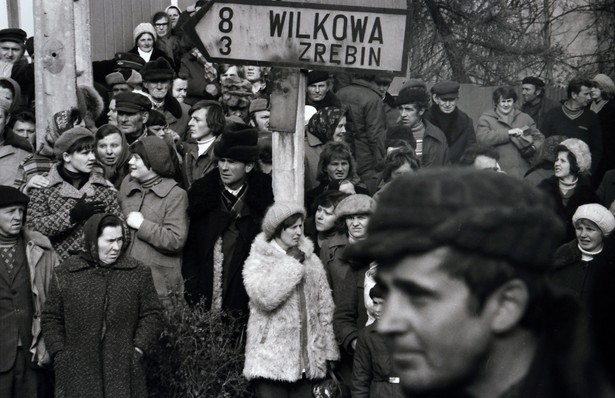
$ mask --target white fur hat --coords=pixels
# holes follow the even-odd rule
[[[566,147],[574,156],[576,161],[579,168],[579,173],[586,173],[590,170],[591,166],[591,153],[589,148],[587,144],[583,141],[579,139],[573,138],[568,138],[560,143],[560,145]]]
[[[301,214],[302,218],[305,219],[306,213],[302,205],[297,204],[293,202],[275,202],[267,211],[262,222],[262,230],[265,234],[267,240],[272,239],[276,229],[281,223],[289,217],[295,214]]]
[[[586,219],[595,223],[600,229],[605,237],[609,235],[615,228],[615,217],[608,209],[601,205],[596,203],[586,204],[578,207],[572,219],[574,225],[579,219]]]
[[[156,41],[157,37],[156,32],[152,24],[150,23],[139,23],[135,28],[133,32],[133,39],[135,43],[143,33],[148,33],[152,35],[154,41]]]

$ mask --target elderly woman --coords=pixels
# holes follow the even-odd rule
[[[243,375],[253,383],[258,398],[311,397],[313,384],[326,376],[330,361],[338,361],[339,355],[332,328],[333,305],[331,293],[322,264],[314,253],[311,241],[303,236],[303,222],[306,211],[299,205],[287,202],[278,202],[271,206],[263,218],[262,231],[253,242],[250,254],[245,263],[243,271],[244,284],[249,297],[250,314],[247,329],[247,339]]]
[[[96,158],[99,165],[103,170],[104,177],[112,183],[117,190],[120,186],[126,174],[127,162],[129,157],[128,144],[124,134],[118,127],[110,124],[105,124],[97,130],[95,136]]]
[[[121,219],[109,214],[96,214],[87,221],[84,228],[84,243],[80,253],[72,256],[55,270],[50,290],[42,315],[42,329],[46,344],[54,363],[56,396],[61,397],[127,398],[147,396],[143,356],[148,354],[156,343],[161,327],[161,310],[150,272],[142,263],[124,254],[125,238]]]
[[[576,239],[561,246],[557,251],[554,257],[554,265],[550,276],[554,282],[570,291],[583,302],[587,303],[590,296],[590,292],[595,282],[596,273],[600,267],[609,266],[605,248],[605,240],[615,228],[615,218],[611,212],[602,205],[595,203],[580,205],[572,217],[572,223],[575,229]]]
[[[530,162],[536,151],[543,143],[544,137],[537,128],[531,117],[515,108],[518,97],[514,87],[499,87],[494,92],[492,97],[495,108],[483,113],[479,118],[476,136],[478,142],[492,146],[497,150],[500,156],[499,164],[505,173],[522,178],[530,166]]]
[[[165,54],[166,53],[156,46],[157,35],[154,26],[150,23],[141,23],[136,26],[133,32],[133,37],[135,46],[127,52],[140,56],[146,63],[160,58],[166,59],[173,68],[175,66],[173,59]]]
[[[348,145],[342,142],[328,142],[324,147],[319,159],[317,171],[317,179],[320,183],[318,186],[306,192],[306,207],[312,210],[315,199],[323,192],[327,190],[337,190],[351,194],[359,193],[364,194],[368,194],[368,190],[356,175],[355,162],[350,149]]]
[[[188,218],[187,213],[188,201],[187,194],[172,177],[176,174],[177,160],[174,150],[163,140],[155,136],[147,136],[136,142],[130,148],[131,156],[128,163],[130,176],[124,179],[118,194],[122,210],[131,233],[131,242],[127,250],[128,255],[146,264],[151,269],[158,296],[165,306],[171,307],[173,296],[183,297],[183,281],[181,273],[181,254],[187,238],[188,228]]]
[[[574,230],[569,221],[579,206],[589,203],[599,203],[599,200],[589,179],[588,174],[591,167],[591,154],[588,145],[580,139],[570,138],[561,142],[557,149],[557,155],[554,165],[554,176],[545,179],[537,185],[553,197],[555,205],[555,211],[567,227],[564,243],[575,237]]]
[[[323,150],[326,143],[331,141],[340,142],[345,142],[347,118],[347,113],[346,109],[334,107],[326,107],[321,109],[309,119],[306,130],[305,145],[305,164],[306,180],[310,189],[318,185],[317,174],[319,157]]]

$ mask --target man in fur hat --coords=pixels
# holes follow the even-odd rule
[[[184,252],[183,273],[188,301],[193,304],[204,298],[207,307],[235,311],[246,316],[248,308],[248,297],[242,282],[242,270],[253,240],[261,230],[261,222],[267,208],[273,203],[272,182],[269,176],[254,169],[259,154],[257,129],[242,130],[224,132],[214,144],[214,154],[218,161],[218,167],[195,181],[188,192],[190,227]]]
[[[613,395],[595,359],[584,327],[585,317],[574,297],[555,291],[545,280],[562,232],[562,226],[551,209],[551,201],[537,189],[505,174],[460,168],[427,170],[397,178],[382,195],[368,227],[367,239],[350,246],[345,254],[356,261],[374,260],[378,263],[377,279],[383,282],[388,292],[386,305],[377,329],[392,343],[392,365],[407,396],[413,398],[492,397],[605,397]]]

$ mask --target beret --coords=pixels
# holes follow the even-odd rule
[[[0,185],[0,208],[4,208],[10,206],[16,205],[20,205],[27,206],[29,202],[29,197],[21,192],[17,189],[11,186]]]
[[[615,228],[615,217],[608,209],[601,205],[596,203],[592,203],[579,206],[572,217],[573,224],[576,224],[577,221],[581,219],[586,219],[595,223],[600,229],[605,237],[609,235]]]
[[[536,77],[530,76],[529,77],[525,77],[522,81],[522,84],[531,84],[537,87],[544,87],[545,85],[544,81]]]
[[[25,31],[21,29],[17,28],[8,28],[0,30],[0,42],[7,41],[15,42],[23,45],[27,37],[27,35]]]
[[[366,239],[346,248],[345,257],[357,260],[396,261],[407,255],[423,253],[446,246],[506,261],[514,266],[541,273],[548,272],[554,252],[560,244],[564,229],[562,223],[553,209],[554,205],[549,196],[537,188],[505,174],[470,168],[437,168],[426,169],[394,179],[387,190],[382,191],[376,209],[370,219]]]
[[[442,81],[437,83],[432,87],[431,92],[440,98],[446,100],[450,99],[454,99],[458,98],[460,85],[457,81],[450,81]]]
[[[350,215],[363,214],[371,214],[375,207],[376,203],[374,199],[367,195],[363,194],[353,194],[348,196],[340,201],[335,208],[335,216],[339,218]]]
[[[271,240],[276,229],[281,223],[289,217],[295,214],[300,214],[304,219],[306,215],[305,209],[299,204],[292,202],[275,202],[267,211],[262,222],[262,230],[264,233],[267,240]]]
[[[116,110],[119,112],[132,113],[136,113],[151,110],[152,106],[151,101],[144,95],[132,92],[124,92],[115,96],[116,104]]]
[[[93,133],[89,130],[81,126],[77,126],[67,130],[63,133],[57,139],[54,144],[54,153],[57,157],[62,156],[63,153],[67,152],[72,145],[79,140],[85,138],[91,138],[94,142],[95,138]]]
[[[307,80],[307,84],[308,86],[319,82],[326,81],[329,79],[329,73],[325,71],[313,70],[309,72],[308,71]]]

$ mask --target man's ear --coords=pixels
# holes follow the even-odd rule
[[[142,114],[143,124],[144,124],[148,121],[149,117],[149,112],[145,111],[146,112],[142,112]]]
[[[525,313],[528,307],[529,299],[529,292],[526,284],[519,279],[512,279],[502,285],[490,295],[485,310],[491,311],[491,327],[494,333],[504,333],[514,328],[519,324]]]
[[[418,111],[418,115],[421,117],[423,116],[426,110],[427,109],[421,109]]]
[[[253,169],[255,165],[255,163],[254,162],[250,162],[245,164],[245,171],[246,173],[250,173]]]

